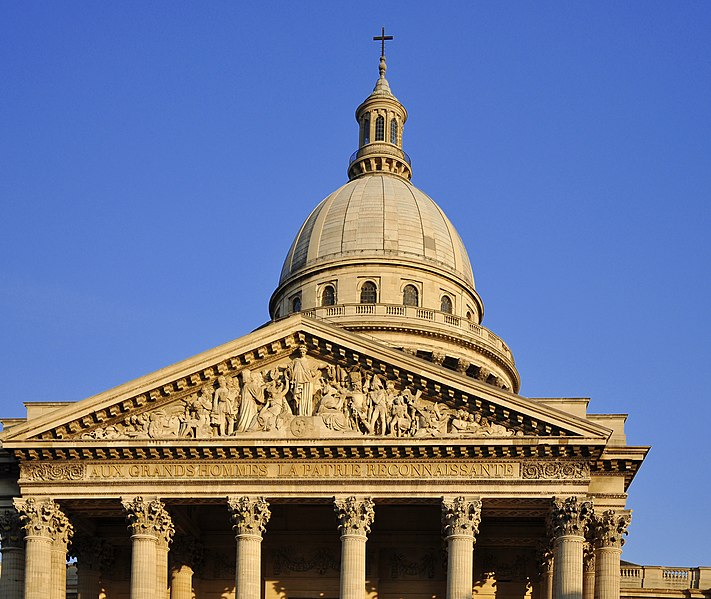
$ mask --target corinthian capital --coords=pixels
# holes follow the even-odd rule
[[[551,523],[554,537],[558,537],[566,535],[575,535],[584,537],[588,525],[593,514],[593,502],[580,500],[576,497],[572,496],[563,499],[559,498],[554,498],[551,512]]]
[[[478,529],[481,518],[481,511],[482,503],[480,499],[476,498],[457,497],[453,499],[442,498],[442,524],[445,537],[456,535],[469,535],[474,536],[478,533]]]
[[[233,528],[238,535],[253,535],[261,537],[265,530],[271,515],[268,502],[262,497],[253,498],[244,496],[240,498],[232,497],[228,497],[228,505],[233,523]]]
[[[24,533],[22,529],[22,524],[19,515],[15,509],[5,509],[0,512],[0,545],[4,548],[12,547],[21,548],[23,545]]]
[[[131,499],[122,499],[121,502],[126,514],[129,529],[133,535],[150,535],[169,543],[175,531],[170,515],[165,508],[165,505],[159,499],[145,499],[139,495]]]
[[[596,566],[594,548],[591,543],[587,542],[583,545],[583,568],[584,572],[595,572],[595,568]]]
[[[27,499],[14,498],[14,504],[27,535],[48,537],[59,543],[67,544],[73,533],[73,527],[57,503],[50,499],[39,500],[31,497]]]
[[[621,548],[625,541],[624,536],[628,534],[627,528],[631,520],[631,513],[627,511],[621,512],[617,512],[613,510],[608,510],[600,514],[595,516],[593,520],[595,547],[614,547]]]
[[[70,554],[76,558],[80,568],[99,571],[105,570],[113,563],[114,555],[114,547],[106,541],[86,534],[81,534],[75,536],[72,540]]]
[[[342,535],[356,535],[365,536],[370,532],[372,524],[374,520],[374,503],[371,498],[358,498],[354,496],[341,499],[334,497],[334,507],[338,521],[338,527]]]

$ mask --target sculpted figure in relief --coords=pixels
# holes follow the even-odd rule
[[[290,382],[290,388],[295,404],[297,416],[309,416],[313,415],[314,407],[314,395],[318,388],[320,373],[317,365],[311,359],[307,357],[307,348],[303,345],[298,348],[298,357],[294,358],[288,367],[287,371]]]
[[[253,373],[248,369],[244,369],[241,374],[243,383],[242,386],[241,399],[238,419],[237,423],[236,432],[245,432],[250,431],[256,422],[259,409],[264,405],[266,401],[264,395],[264,386],[262,378],[259,373]]]
[[[233,403],[234,389],[228,386],[227,377],[223,376],[218,376],[218,387],[214,393],[212,401],[211,414],[211,424],[217,431],[217,436],[232,435],[234,431],[235,415]]]

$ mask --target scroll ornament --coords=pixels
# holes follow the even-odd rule
[[[23,464],[21,467],[22,478],[31,481],[38,481],[81,480],[85,477],[86,467],[84,463],[71,462],[66,463],[36,463]]]
[[[554,498],[551,515],[551,523],[554,537],[558,537],[566,535],[575,535],[584,537],[587,528],[593,513],[593,505],[591,501],[583,501],[574,496],[564,498]]]
[[[606,510],[602,514],[594,516],[593,523],[595,542],[596,547],[614,547],[621,548],[625,542],[624,536],[628,534],[627,528],[631,520],[631,514],[628,512],[617,512],[613,510]]]
[[[260,537],[265,532],[267,524],[271,515],[268,502],[262,497],[252,498],[245,496],[238,498],[228,498],[228,505],[233,523],[233,528],[238,535],[251,535]]]
[[[170,515],[165,508],[164,503],[157,499],[148,500],[139,495],[131,499],[122,499],[121,502],[126,514],[129,529],[133,535],[148,535],[163,539],[169,543],[175,531]]]
[[[446,537],[457,535],[467,535],[474,536],[478,533],[478,529],[481,518],[481,511],[482,503],[480,499],[474,498],[468,498],[459,496],[453,499],[443,499],[442,504],[442,520],[443,530]]]
[[[372,524],[374,520],[374,501],[370,498],[359,498],[351,496],[346,498],[334,500],[334,508],[337,516],[339,529],[342,535],[354,535],[365,536],[370,532]]]

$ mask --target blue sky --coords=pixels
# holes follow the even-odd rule
[[[353,111],[376,83],[379,47],[371,39],[383,26],[396,37],[388,46],[388,80],[410,113],[403,142],[413,161],[413,182],[436,200],[455,224],[470,252],[478,290],[486,306],[484,324],[505,339],[515,354],[525,396],[590,396],[592,413],[628,413],[628,443],[653,447],[629,494],[633,520],[623,558],[638,563],[688,566],[711,565],[709,497],[709,346],[711,141],[711,2],[561,2],[358,2],[246,3],[230,2],[5,2],[0,5],[0,202],[3,218],[0,252],[0,366],[3,416],[22,416],[22,402],[78,400],[247,333],[268,319],[267,304],[293,236],[316,203],[346,180],[347,159],[358,143]]]

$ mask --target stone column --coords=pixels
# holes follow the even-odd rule
[[[193,575],[196,568],[202,557],[201,547],[192,537],[181,535],[175,538],[171,547],[169,556],[170,562],[170,599],[192,599],[193,595]]]
[[[552,599],[553,581],[553,554],[551,540],[546,538],[545,541],[540,541],[537,550],[537,562],[538,566],[539,586],[537,595],[537,599]]]
[[[612,510],[608,510],[594,518],[595,552],[595,599],[620,599],[620,558],[624,541],[631,518],[631,512],[616,512]]]
[[[481,509],[482,503],[479,498],[465,497],[459,497],[452,499],[442,498],[442,519],[443,531],[447,544],[448,557],[447,566],[447,599],[471,599],[472,595],[473,569],[473,549],[481,518]]]
[[[366,545],[367,537],[374,519],[374,502],[369,498],[359,498],[352,496],[345,498],[334,498],[334,506],[338,521],[338,527],[341,533],[340,599],[364,599],[366,591],[365,581],[366,571]]]
[[[59,506],[51,499],[38,499],[34,498],[18,499],[13,500],[25,530],[25,570],[24,599],[45,599],[65,596],[66,588],[58,588],[62,580],[66,583],[66,544],[72,532],[72,528]],[[56,569],[59,550],[53,552],[55,538],[65,539],[64,568],[63,577]]]
[[[101,572],[113,562],[114,551],[112,546],[104,540],[86,534],[74,535],[71,548],[71,554],[77,559],[77,599],[98,599],[101,588]]]
[[[583,547],[586,529],[593,511],[592,502],[579,500],[576,496],[563,499],[554,498],[553,503],[551,517],[554,541],[554,566],[553,599],[583,599]]]
[[[236,534],[236,592],[235,596],[241,599],[261,599],[261,547],[262,537],[271,514],[269,510],[267,501],[262,497],[228,497],[228,505]]]
[[[67,569],[67,555],[68,545],[73,533],[73,528],[67,517],[60,512],[55,517],[54,536],[51,551],[51,586],[49,596],[50,599],[66,599]]]
[[[13,509],[0,510],[0,538],[2,561],[2,569],[0,573],[0,597],[7,599],[23,599],[24,591],[24,573],[25,563],[24,534],[18,513]]]
[[[157,546],[159,538],[172,534],[174,530],[171,519],[162,502],[157,499],[148,500],[138,496],[130,500],[122,499],[122,504],[126,514],[131,534],[132,549],[131,566],[130,599],[155,599],[160,596],[157,591],[158,579],[158,567]]]
[[[594,599],[595,579],[595,558],[594,547],[590,542],[586,541],[583,548],[583,599]]]
[[[158,537],[156,549],[156,564],[157,570],[156,593],[156,599],[169,599],[168,576],[168,558],[170,539],[169,535],[162,535]]]

